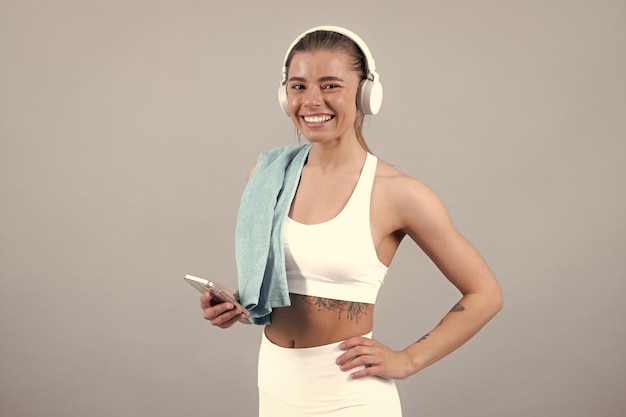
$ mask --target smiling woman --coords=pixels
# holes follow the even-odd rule
[[[356,136],[357,107],[355,99],[361,78],[359,73],[352,70],[350,66],[350,56],[346,53],[324,50],[316,50],[296,54],[291,61],[287,86],[288,93],[287,98],[290,116],[294,124],[311,143],[339,141],[348,135]],[[357,117],[362,120],[362,113]]]
[[[256,274],[243,267],[255,260],[248,254],[237,253],[241,304],[250,311],[253,324],[265,325],[259,355],[258,379],[260,416],[325,416],[342,417],[372,415],[401,416],[401,406],[394,380],[408,377],[439,360],[466,342],[497,313],[503,303],[498,283],[479,253],[456,231],[443,204],[425,184],[407,176],[372,154],[361,133],[364,114],[376,114],[382,102],[382,89],[369,51],[360,37],[342,28],[322,27],[309,30],[297,38],[287,52],[279,92],[280,106],[310,143],[306,145],[281,148],[263,153],[253,168],[242,200],[237,231],[238,247],[267,248]],[[401,351],[394,351],[372,337],[374,309],[377,295],[396,252],[405,235],[419,245],[463,297],[429,334]],[[229,302],[220,303],[207,292],[201,298],[204,317],[217,327],[229,328],[242,318],[242,311]],[[260,211],[260,202],[266,202],[275,211],[266,219]],[[263,222],[265,233],[254,227]]]
[[[288,68],[291,73],[288,77],[297,77],[293,74],[295,67],[292,62],[294,57],[303,52],[334,52],[337,56],[341,51],[348,62],[347,68],[357,75],[359,82],[359,86],[355,98],[357,109],[357,113],[354,123],[354,129],[358,141],[365,150],[370,151],[361,132],[365,114],[376,114],[382,105],[383,91],[375,66],[375,62],[366,44],[358,35],[344,28],[330,27],[312,28],[298,37],[291,45],[286,54],[282,71],[281,83],[278,92],[279,102],[284,112],[289,116],[290,112],[287,96]],[[338,78],[335,73],[317,81],[328,81],[327,88],[331,89],[335,87],[334,81],[345,81]],[[325,28],[331,30],[316,30]]]

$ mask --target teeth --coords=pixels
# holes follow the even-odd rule
[[[327,121],[331,119],[331,115],[324,115],[320,116],[304,116],[304,120],[308,123],[322,123]]]

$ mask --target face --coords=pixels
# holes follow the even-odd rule
[[[297,52],[292,58],[289,68],[287,86],[287,99],[292,121],[295,125],[310,142],[326,143],[346,139],[356,139],[354,124],[357,113],[356,100],[360,77],[352,68],[349,55],[341,51],[319,50],[311,52]]]

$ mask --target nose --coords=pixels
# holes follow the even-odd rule
[[[321,92],[319,88],[309,88],[307,91],[306,96],[304,102],[303,101],[304,106],[311,107],[313,107],[321,105],[322,101],[322,99]]]

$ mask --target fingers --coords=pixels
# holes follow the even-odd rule
[[[339,346],[341,350],[347,351],[337,359],[337,364],[342,365],[349,363],[357,357],[367,354],[371,353],[372,349],[371,349],[375,344],[375,340],[363,337],[354,337],[347,340],[343,342]]]
[[[201,307],[203,311],[203,316],[206,320],[210,321],[212,325],[222,328],[226,328],[230,327],[239,320],[245,317],[240,309],[235,307],[232,303],[226,302],[216,303],[216,300],[212,296],[210,292],[205,292],[201,297]]]
[[[381,357],[379,353],[379,349],[375,341],[371,339],[362,337],[355,337],[347,340],[340,345],[340,349],[347,351],[339,357],[336,362],[340,367],[341,370],[346,371],[359,367],[365,366],[366,368],[352,374],[351,377],[359,377],[375,374],[373,367],[381,362]]]
[[[220,303],[215,299],[215,298],[211,292],[207,291],[205,291],[202,295],[200,301],[201,299],[201,308],[203,309],[211,307],[216,305]]]
[[[410,359],[405,352],[398,352],[391,349],[375,340],[362,337],[355,337],[347,340],[340,345],[340,349],[345,351],[342,355],[338,357],[336,362],[342,371],[353,371],[349,376],[354,379],[370,376],[376,376],[395,379],[402,379],[408,376],[409,363]]]
[[[379,364],[381,362],[381,358],[376,349],[360,347],[357,347],[352,349],[338,358],[337,363],[342,371],[346,371],[363,366],[369,368]]]
[[[223,315],[210,322],[214,325],[223,329],[229,328],[230,327],[240,320],[242,320],[245,316],[239,311],[234,314],[231,318],[226,318],[230,316],[230,312],[225,315]]]
[[[343,350],[347,350],[353,348],[351,347],[360,346],[373,346],[375,342],[375,340],[370,338],[364,337],[353,337],[349,339],[348,339],[341,343],[340,348]]]

